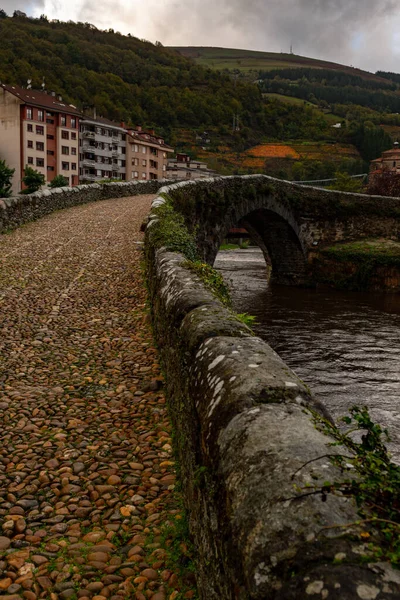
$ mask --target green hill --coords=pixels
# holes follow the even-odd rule
[[[238,70],[244,73],[264,71],[287,68],[303,68],[326,69],[348,73],[350,75],[357,76],[367,80],[379,81],[385,84],[385,79],[375,74],[364,71],[356,68],[322,60],[310,58],[288,53],[282,53],[264,52],[248,50],[211,47],[170,47],[183,56],[192,59],[199,65],[215,69],[222,70],[226,69],[230,71]]]
[[[266,132],[266,127],[263,117],[263,102],[259,90],[254,86],[243,83],[237,85],[227,76],[199,66],[171,50],[130,36],[125,36],[111,30],[102,31],[87,23],[68,23],[20,17],[0,17],[0,80],[5,83],[14,83],[24,86],[29,78],[34,88],[39,89],[44,77],[47,89],[56,91],[80,108],[96,107],[99,115],[133,124],[156,127],[167,133],[173,127],[204,128],[230,126],[233,112],[240,112],[243,124],[259,136]]]

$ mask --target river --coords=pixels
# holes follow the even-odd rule
[[[391,441],[388,445],[395,461],[400,463],[400,295],[352,292],[344,292],[328,289],[306,289],[269,285],[266,266],[261,251],[255,247],[247,250],[219,251],[215,265],[230,286],[235,312],[253,314],[258,321],[254,327],[255,333],[266,341],[311,389],[314,395],[323,402],[335,419],[348,414],[348,409],[355,405],[367,405],[374,421],[389,430]]]

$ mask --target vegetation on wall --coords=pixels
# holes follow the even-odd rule
[[[302,495],[307,492],[321,494],[324,501],[328,493],[351,498],[356,502],[360,519],[354,523],[338,524],[337,528],[350,529],[352,525],[361,529],[360,538],[366,543],[364,560],[371,562],[387,561],[398,567],[400,562],[400,467],[392,461],[385,444],[390,439],[387,430],[383,430],[380,425],[373,422],[366,407],[354,406],[350,411],[350,415],[342,418],[348,429],[339,428],[315,414],[314,416],[317,428],[333,437],[335,442],[330,445],[335,447],[329,457],[332,463],[340,469],[343,479],[336,481],[326,481],[322,487],[311,492],[313,485],[301,490]],[[345,561],[345,556],[337,560]]]

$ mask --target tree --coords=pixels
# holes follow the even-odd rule
[[[400,175],[385,168],[381,173],[372,173],[370,176],[367,191],[368,194],[396,197],[400,197]]]
[[[0,160],[0,197],[2,198],[9,197],[11,194],[12,183],[11,183],[15,170],[16,169],[10,169],[6,164],[5,160]]]
[[[329,189],[334,190],[356,193],[363,193],[363,185],[361,180],[352,178],[348,173],[340,172],[336,172],[335,175],[336,180],[333,184],[329,186]]]
[[[22,193],[29,194],[39,190],[41,186],[45,185],[45,177],[41,173],[30,167],[26,165],[25,168],[25,174],[22,180],[26,188]]]
[[[7,13],[2,9],[0,9],[0,19],[8,18],[7,17]]]
[[[64,187],[69,185],[68,179],[62,175],[58,175],[50,182],[49,187],[54,188]]]

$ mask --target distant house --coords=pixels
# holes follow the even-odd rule
[[[203,162],[191,159],[190,156],[184,153],[177,153],[176,159],[169,159],[167,164],[166,175],[167,179],[176,179],[183,180],[181,179],[193,180],[202,178],[206,178],[218,176],[218,173],[208,168],[207,164]]]
[[[400,174],[400,150],[399,143],[395,142],[393,149],[383,152],[381,157],[372,161],[370,165],[370,179],[379,174],[385,173]]]

